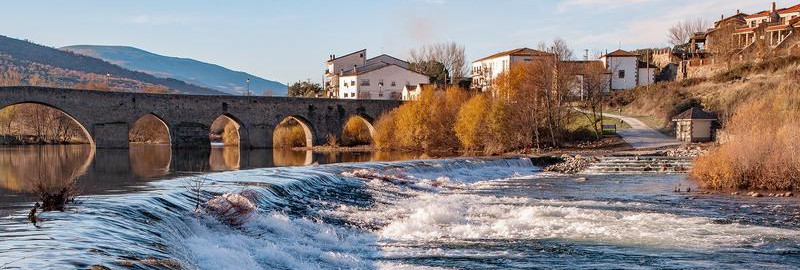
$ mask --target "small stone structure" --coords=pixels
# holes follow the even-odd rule
[[[170,134],[172,146],[176,148],[210,147],[209,133],[211,124],[217,117],[224,115],[239,123],[240,146],[252,148],[271,148],[275,128],[282,122],[288,119],[295,119],[300,123],[308,135],[307,142],[316,145],[324,144],[326,136],[330,134],[340,137],[345,123],[352,116],[358,116],[369,124],[381,114],[401,105],[403,101],[387,100],[353,100],[309,98],[245,96],[218,96],[138,93],[84,90],[38,87],[21,86],[17,87],[0,87],[0,109],[16,104],[33,103],[49,106],[62,111],[72,118],[82,126],[87,136],[97,148],[128,148],[129,130],[138,119],[149,114],[155,116],[164,122]]]
[[[681,141],[690,142],[707,142],[713,140],[715,131],[714,127],[717,117],[697,107],[693,107],[673,117],[672,121],[676,122],[676,138]]]

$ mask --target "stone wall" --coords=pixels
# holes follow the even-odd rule
[[[61,110],[72,117],[85,128],[87,134],[98,148],[128,148],[128,131],[139,118],[148,114],[153,114],[165,122],[169,128],[173,147],[182,148],[207,147],[209,143],[208,133],[211,123],[221,115],[226,115],[239,123],[243,147],[258,148],[272,148],[272,135],[276,126],[287,117],[295,117],[308,124],[313,136],[314,145],[324,144],[326,134],[332,134],[340,137],[344,125],[349,116],[360,115],[367,119],[375,119],[383,113],[401,105],[402,101],[386,100],[351,100],[307,98],[244,96],[210,96],[136,93],[82,90],[36,87],[0,87],[0,108],[21,103],[37,103],[47,105]]]

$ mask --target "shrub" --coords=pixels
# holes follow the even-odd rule
[[[463,148],[469,150],[479,150],[483,148],[487,139],[488,131],[486,130],[487,122],[486,112],[489,106],[487,97],[479,93],[471,98],[460,108],[454,130]]]
[[[306,147],[307,147],[306,143],[305,132],[301,125],[294,120],[289,120],[277,126],[273,136],[273,147],[278,148]]]
[[[724,130],[730,137],[730,141],[704,156],[698,158],[690,173],[702,186],[712,188],[749,188],[792,189],[800,186],[800,122],[800,89],[797,84],[784,84],[779,89],[766,92],[761,98],[751,100],[738,108]]]
[[[371,144],[372,138],[369,128],[368,124],[364,120],[354,116],[349,118],[346,123],[342,134],[341,141],[342,145],[347,146],[367,145]]]

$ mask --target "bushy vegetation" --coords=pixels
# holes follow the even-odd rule
[[[133,143],[152,144],[166,144],[170,143],[169,130],[163,122],[155,116],[151,114],[148,114],[139,119],[133,124],[129,133],[129,142]]]
[[[306,143],[305,132],[300,123],[292,119],[290,119],[278,125],[274,132],[273,137],[273,148],[279,148],[306,147]]]
[[[454,150],[460,147],[458,139],[453,129],[460,105],[468,99],[468,93],[456,87],[452,87],[444,91],[436,91],[429,88],[422,91],[418,101],[406,103],[391,112],[380,117],[376,123],[375,146],[381,148],[403,149],[410,150]]]
[[[555,62],[543,61],[518,66],[498,76],[494,81],[492,91],[484,93],[471,93],[457,87],[450,87],[445,90],[425,88],[417,101],[408,103],[380,117],[376,123],[375,146],[380,149],[439,150],[458,150],[481,151],[487,154],[493,154],[551,146],[558,146],[574,137],[566,127],[575,115],[572,105],[567,103],[569,76],[552,76],[559,73],[564,74],[561,66]]]
[[[342,133],[341,142],[342,146],[352,146],[367,145],[371,144],[372,140],[372,136],[368,125],[365,120],[355,116],[349,118],[346,123]]]
[[[704,156],[698,158],[691,172],[692,177],[698,180],[702,186],[713,188],[748,188],[793,189],[800,186],[800,83],[786,83],[775,89],[763,92],[757,97],[739,107],[726,126],[723,134],[728,138],[728,142]]]

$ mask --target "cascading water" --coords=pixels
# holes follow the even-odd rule
[[[800,265],[800,208],[793,197],[761,202],[750,198],[733,199],[716,195],[698,196],[671,193],[675,184],[691,185],[683,174],[587,175],[587,181],[576,181],[574,176],[543,173],[526,158],[457,159],[376,163],[361,163],[236,171],[153,182],[137,193],[85,197],[65,213],[46,213],[41,228],[32,229],[23,211],[0,220],[0,269],[62,269],[104,265],[114,269],[402,269],[616,268],[791,267]],[[196,195],[204,203],[218,195],[246,193],[257,210],[234,224],[202,209],[196,211]],[[189,187],[202,183],[199,193]]]

